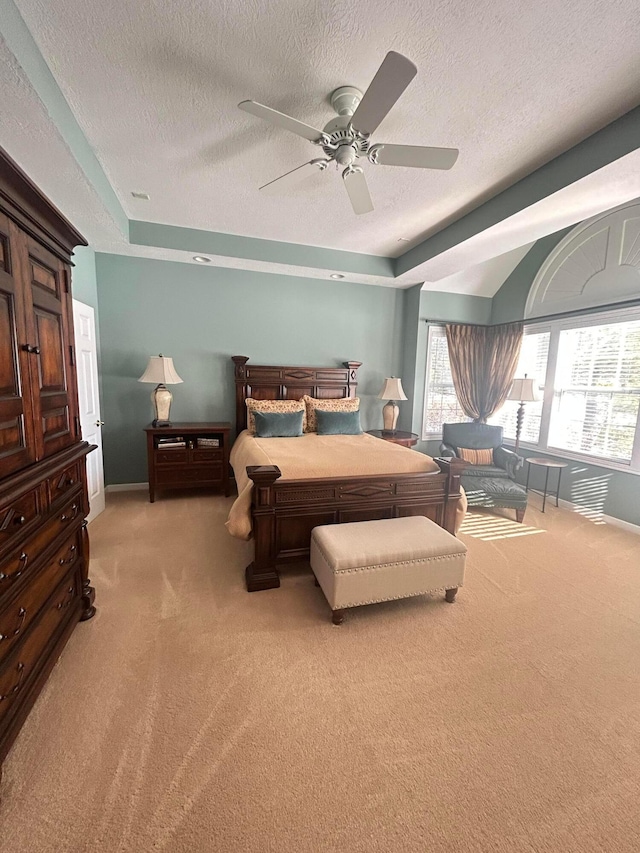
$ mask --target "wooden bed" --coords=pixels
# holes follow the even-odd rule
[[[282,471],[275,465],[248,466],[247,474],[254,484],[252,500],[252,522],[255,547],[254,560],[246,569],[247,591],[257,591],[280,586],[277,564],[304,559],[308,556],[312,529],[319,525],[415,515],[425,515],[453,534],[457,504],[460,498],[460,474],[466,463],[461,460],[436,459],[442,473],[422,473],[344,477],[329,479],[279,480]],[[248,426],[245,399],[300,399],[304,394],[323,399],[356,397],[358,362],[344,362],[342,367],[308,367],[248,365],[248,357],[234,355],[236,396],[236,423],[237,435]]]

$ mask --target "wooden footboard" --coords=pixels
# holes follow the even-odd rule
[[[462,460],[436,459],[442,473],[436,474],[421,473],[280,481],[281,472],[277,466],[249,466],[246,472],[254,484],[252,507],[253,534],[255,546],[254,560],[246,569],[247,591],[257,591],[280,586],[277,563],[304,559],[308,556],[312,529],[318,525],[361,521],[415,515],[424,515],[454,534],[456,509],[460,496],[460,474],[466,463]]]

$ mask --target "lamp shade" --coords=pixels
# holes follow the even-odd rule
[[[157,384],[176,384],[184,382],[177,373],[173,364],[173,359],[169,357],[160,356],[151,356],[143,375],[137,380],[140,382],[145,382]]]
[[[507,399],[512,401],[527,402],[534,402],[540,399],[534,379],[525,377],[514,379]]]
[[[398,401],[399,400],[408,400],[403,390],[401,380],[400,378],[391,377],[385,379],[384,387],[378,395],[378,399]]]

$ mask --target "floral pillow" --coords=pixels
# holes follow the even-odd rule
[[[263,413],[286,413],[303,412],[303,431],[306,431],[306,408],[303,400],[260,400],[248,397],[245,401],[247,408],[247,429],[251,435],[256,435],[255,419],[253,413],[257,411]]]
[[[302,399],[306,407],[306,423],[305,432],[316,432],[317,428],[316,409],[333,412],[354,412],[359,411],[360,401],[359,397],[351,398],[327,399],[314,398],[304,394]]]

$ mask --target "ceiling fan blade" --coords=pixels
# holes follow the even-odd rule
[[[268,122],[272,124],[287,130],[312,142],[316,142],[322,138],[323,132],[312,127],[289,116],[276,110],[251,100],[239,102],[238,107],[242,110]]]
[[[458,149],[402,145],[388,144],[376,144],[369,150],[369,160],[376,165],[384,165],[447,170],[452,168],[456,161],[459,153]]]
[[[330,160],[326,159],[316,159],[300,166],[269,182],[258,189],[268,191],[276,185],[278,190],[297,186],[302,178],[307,175],[320,171],[324,171]]]
[[[353,208],[354,212],[358,215],[364,214],[370,212],[374,209],[364,172],[359,167],[352,169],[346,169],[343,173],[343,180]]]
[[[354,128],[364,134],[370,134],[375,131],[417,73],[417,68],[412,62],[402,55],[394,51],[389,51],[386,56],[352,117],[351,122]]]

